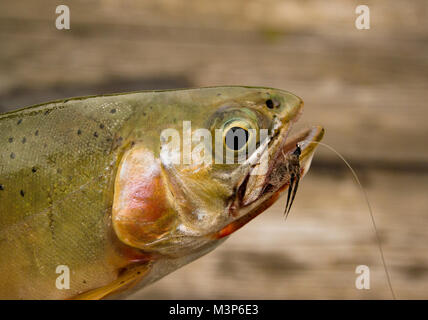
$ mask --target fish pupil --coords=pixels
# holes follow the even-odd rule
[[[243,148],[246,144],[249,138],[249,132],[246,130],[240,127],[231,127],[226,134],[226,145],[231,149],[235,150],[239,150]]]

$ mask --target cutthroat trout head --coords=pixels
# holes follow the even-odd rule
[[[136,116],[129,138],[133,142],[123,154],[116,176],[112,219],[115,232],[121,241],[135,248],[172,256],[178,256],[194,252],[231,234],[273,204],[288,187],[296,189],[298,181],[308,170],[317,142],[321,140],[324,130],[320,127],[314,127],[290,136],[291,128],[302,112],[303,103],[301,99],[286,91],[268,88],[218,87],[166,92],[162,95],[154,96],[151,102],[153,123],[147,127],[147,116]]]

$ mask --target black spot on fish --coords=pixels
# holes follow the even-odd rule
[[[143,112],[143,116],[146,116],[146,114],[147,113]]]
[[[1,184],[0,185],[0,191],[3,191],[4,190],[4,186]]]
[[[86,284],[86,280],[83,280],[83,283]]]
[[[24,145],[26,142],[26,137],[23,137],[22,142]]]
[[[97,132],[93,132],[95,133],[93,134],[96,139],[98,137],[98,133]]]
[[[44,113],[44,115],[48,115],[49,114],[51,110],[46,110]]]
[[[124,284],[124,281],[121,281],[120,284]]]
[[[13,137],[10,137],[8,140],[9,143],[12,143],[13,141]]]
[[[22,123],[22,119],[19,119],[17,123],[17,125],[20,125]]]
[[[35,173],[37,172],[37,168],[36,167],[32,167],[32,172]]]
[[[36,130],[35,132],[35,136],[38,136],[39,134],[39,130]]]
[[[58,174],[61,174],[62,173],[62,169],[60,168],[59,168],[56,170]]]
[[[23,198],[25,195],[25,194],[23,190],[20,190],[20,194]]]
[[[115,109],[111,109],[110,111],[112,114],[116,113],[116,109],[114,108]]]
[[[10,157],[11,159],[15,159],[15,154],[12,152],[10,155]]]
[[[266,105],[269,109],[273,109],[274,107],[273,101],[271,99],[267,99],[269,100],[266,100]]]
[[[100,129],[104,129],[105,125],[104,127],[104,124],[101,124],[99,125]]]
[[[222,94],[221,93],[217,93],[217,96],[221,96]]]
[[[79,128],[77,131],[78,136],[79,134],[80,136],[82,132]]]

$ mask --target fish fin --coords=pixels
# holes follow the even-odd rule
[[[120,274],[118,278],[109,284],[103,287],[98,288],[82,293],[72,298],[72,300],[99,300],[105,298],[110,295],[129,289],[135,285],[147,274],[150,269],[150,264],[146,262],[146,264],[135,266],[127,270]]]

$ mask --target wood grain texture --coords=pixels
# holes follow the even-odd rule
[[[359,31],[354,26],[356,3],[350,0],[308,1],[251,0],[187,1],[74,1],[71,5],[71,31],[57,31],[54,26],[56,1],[7,1],[0,3],[0,110],[4,111],[57,98],[72,96],[146,89],[233,84],[272,86],[288,90],[302,97],[306,108],[300,125],[321,124],[326,128],[325,142],[331,144],[354,164],[369,195],[391,273],[392,282],[399,298],[428,298],[428,258],[427,254],[428,200],[425,192],[428,188],[427,109],[428,75],[428,2],[420,0],[410,2],[366,1],[371,10],[371,30]],[[303,181],[288,222],[281,221],[285,198],[230,238],[226,243],[209,255],[185,267],[137,294],[133,298],[362,298],[367,299],[390,298],[367,208],[358,189],[344,165],[330,152],[320,149],[309,174]],[[372,273],[372,289],[365,291],[355,290],[355,267],[360,264],[370,265]]]

